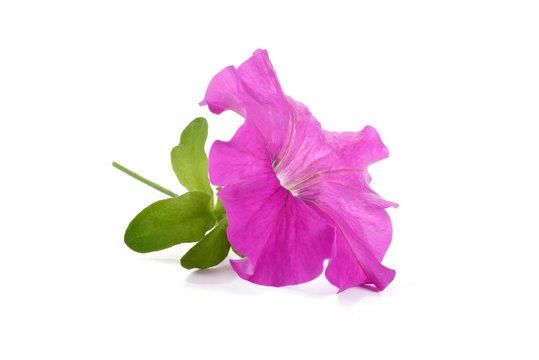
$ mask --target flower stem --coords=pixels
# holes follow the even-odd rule
[[[112,162],[112,166],[128,175],[153,188],[171,197],[176,197],[179,195],[175,193],[154,182],[153,182],[134,172],[119,164],[115,162]]]

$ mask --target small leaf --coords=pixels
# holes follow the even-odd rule
[[[127,246],[135,251],[143,253],[161,250],[180,243],[193,242],[198,241],[216,222],[208,206],[211,196],[202,192],[190,192],[180,196],[158,201],[145,208],[131,221],[126,230],[124,239]]]
[[[223,219],[220,223],[199,242],[192,247],[181,259],[181,264],[184,268],[189,269],[198,268],[203,269],[218,265],[220,263],[225,259],[228,254],[230,247],[226,233],[228,223],[227,219]]]
[[[173,169],[180,183],[189,191],[199,191],[204,192],[213,197],[213,194],[208,177],[208,159],[204,147],[208,132],[208,125],[206,119],[202,118],[196,118],[182,132],[179,145],[173,148],[171,152],[171,160]]]

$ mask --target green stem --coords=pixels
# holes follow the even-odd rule
[[[128,175],[157,190],[171,197],[176,197],[179,195],[175,193],[154,182],[153,182],[134,172],[115,162],[112,162],[112,166]]]

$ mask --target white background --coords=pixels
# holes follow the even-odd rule
[[[121,359],[278,358],[415,359],[498,358],[538,359],[538,309],[538,218],[539,8],[534,1],[293,1],[286,2],[227,1],[2,1],[0,7],[0,242],[0,358],[5,359]],[[229,64],[239,65],[258,48],[268,49],[285,92],[308,105],[327,130],[358,130],[368,124],[376,127],[391,152],[390,158],[372,166],[373,188],[402,207],[390,210],[394,225],[394,240],[383,263],[397,270],[396,280],[381,294],[358,288],[339,293],[322,277],[311,283],[289,288],[264,288],[238,279],[227,264],[206,272],[188,272],[177,262],[189,246],[183,245],[158,253],[142,255],[130,251],[123,243],[123,230],[137,211],[163,196],[111,168],[113,159],[174,190],[182,192],[169,165],[169,151],[178,141],[181,129],[195,116],[206,116],[210,123],[210,139],[229,139],[241,121],[234,113],[217,117],[198,105],[212,76]]]

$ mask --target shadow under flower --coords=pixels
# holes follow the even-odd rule
[[[150,258],[144,259],[147,261],[156,262],[164,264],[169,264],[177,266],[180,266],[180,263],[177,257],[152,257],[154,258]]]
[[[371,297],[379,297],[384,295],[381,292],[377,291],[375,287],[366,285],[359,287],[353,287],[346,290],[337,294],[337,305],[342,308],[349,308],[357,304],[366,298]]]
[[[331,296],[335,296],[337,289],[327,282],[323,276],[318,277],[318,278],[306,283],[284,287],[287,291],[306,297],[317,298],[321,298]]]
[[[200,290],[216,292],[229,293],[239,295],[251,295],[259,293],[258,285],[255,285],[239,278],[227,261],[225,261],[216,267],[208,269],[191,270],[189,274],[185,279],[185,284],[190,287],[195,287]]]
[[[145,261],[164,264],[165,265],[173,265],[179,267],[181,267],[180,263],[180,259],[183,254],[182,249],[178,247],[174,247],[160,251],[147,254],[140,254],[141,258]]]
[[[209,285],[221,284],[225,284],[233,282],[237,280],[237,276],[231,267],[227,264],[222,264],[216,267],[207,269],[192,270],[190,274],[186,277],[186,281],[193,284],[204,285],[211,284]]]
[[[168,251],[155,254],[151,257],[145,257],[146,261],[155,262],[175,266],[184,271],[190,271],[185,279],[185,283],[194,287],[207,289],[211,291],[220,291],[229,293],[246,294],[253,294],[253,292],[261,292],[266,291],[272,288],[253,284],[239,278],[230,265],[227,259],[217,266],[212,268],[206,269],[186,270],[181,267],[180,262],[181,255],[176,252]],[[324,276],[321,276],[316,279],[307,283],[283,287],[280,290],[288,293],[311,298],[325,298],[331,296],[337,296],[337,305],[342,308],[350,308],[368,297],[375,296],[383,296],[375,287],[366,285],[362,287],[357,287],[348,289],[338,294],[337,289],[327,282]]]

